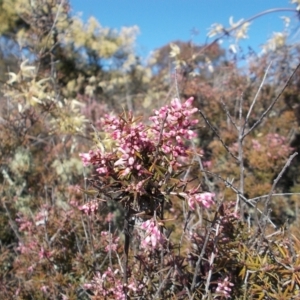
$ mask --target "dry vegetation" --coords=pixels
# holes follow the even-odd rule
[[[220,47],[217,41],[222,37],[245,38],[249,22],[235,23],[225,30],[220,24],[214,24],[208,36],[217,38],[206,46],[178,40],[157,50],[149,62],[142,64],[133,47],[138,28],[122,28],[119,32],[101,26],[93,17],[86,24],[78,17],[71,15],[68,1],[52,0],[0,0],[0,106],[0,299],[7,299],[248,299],[300,299],[300,217],[299,213],[300,185],[299,157],[300,145],[300,95],[299,45],[286,43],[287,31],[277,33],[264,45],[264,54],[240,53],[232,46],[231,53]],[[248,63],[247,72],[238,67],[243,58]],[[287,4],[298,18],[300,12],[291,4]],[[168,70],[171,63],[175,66],[172,76]]]

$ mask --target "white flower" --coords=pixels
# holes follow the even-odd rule
[[[229,48],[232,52],[232,53],[236,54],[237,53],[237,49],[236,45],[232,44],[229,46]]]
[[[235,23],[233,22],[233,18],[232,15],[229,19],[229,23],[231,27],[231,29],[234,29],[234,35],[237,40],[239,39],[243,39],[248,38],[247,33],[247,32],[249,28],[250,23],[248,22],[243,23],[243,21],[245,20],[241,19]]]
[[[283,16],[279,18],[283,19],[285,27],[289,27],[291,20],[289,17]]]
[[[215,23],[213,24],[212,24],[209,30],[210,30],[207,35],[210,38],[216,35],[220,34],[224,32],[224,28],[221,24]]]
[[[207,56],[205,59],[208,69],[209,72],[212,73],[213,73],[214,69],[213,65],[211,61]]]
[[[248,38],[247,34],[250,24],[249,22],[246,22],[238,28],[235,32],[235,35],[236,39],[244,39]]]
[[[19,77],[18,75],[12,72],[9,72],[8,74],[10,78],[9,79],[7,82],[7,84],[11,84],[18,81]]]
[[[171,51],[169,55],[171,57],[175,57],[179,55],[180,53],[180,49],[178,45],[172,43],[170,44],[171,50]]]
[[[294,4],[294,3],[298,4],[298,5],[296,9],[299,11],[300,9],[300,0],[291,0],[291,3]]]
[[[36,68],[33,66],[29,66],[27,65],[28,61],[28,58],[27,60],[23,61],[20,66],[20,71],[22,75],[22,76],[30,78],[34,77],[34,73]]]
[[[285,45],[286,41],[286,37],[287,37],[285,33],[279,32],[274,32],[273,35],[267,42],[263,47],[263,52],[274,51],[281,47]]]
[[[238,27],[243,21],[243,19],[241,19],[237,22],[235,23],[233,22],[233,18],[232,15],[229,19],[229,23],[231,27],[231,28]]]

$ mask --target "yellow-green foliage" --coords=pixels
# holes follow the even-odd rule
[[[31,152],[21,147],[17,149],[16,150],[16,151],[13,158],[9,165],[10,169],[16,176],[20,178],[24,176],[30,172],[33,166],[32,165]]]
[[[52,163],[52,167],[60,180],[64,183],[69,183],[71,178],[75,176],[79,176],[83,174],[83,166],[81,160],[78,158],[70,158],[72,159],[62,161],[58,159],[56,160]]]

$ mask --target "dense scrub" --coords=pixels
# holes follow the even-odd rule
[[[85,25],[79,17],[71,15],[69,2],[56,0],[2,0],[0,4],[0,81],[1,104],[0,127],[0,194],[0,299],[283,299],[300,299],[300,258],[299,213],[300,173],[298,169],[300,144],[299,69],[299,44],[287,42],[288,34],[287,27],[280,33],[275,33],[265,44],[263,53],[241,53],[234,42],[228,51],[219,47],[218,40],[225,37],[237,41],[246,37],[250,22],[241,21],[226,28],[219,24],[213,24],[208,35],[217,39],[206,45],[196,45],[191,42],[175,41],[157,50],[149,62],[143,63],[133,50],[138,27],[123,28],[119,31],[104,28],[92,17]],[[289,4],[288,10],[299,16],[299,9]],[[240,68],[242,60],[246,60],[247,68]],[[170,62],[174,67],[171,77],[169,70]]]

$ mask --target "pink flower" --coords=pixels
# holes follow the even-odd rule
[[[208,168],[206,169],[210,169],[212,165],[212,161],[203,161],[203,167]]]
[[[142,223],[141,228],[146,231],[145,232],[146,237],[145,238],[142,242],[141,244],[142,248],[150,248],[155,249],[157,248],[159,244],[163,244],[165,240],[165,238],[162,234],[156,223],[153,219],[151,219],[144,222]]]
[[[257,140],[253,139],[252,141],[252,145],[254,150],[259,151],[261,150],[262,146]]]
[[[91,200],[93,201],[88,202],[83,205],[79,207],[79,210],[83,211],[85,214],[89,215],[96,212],[98,209],[99,204],[98,203],[96,200]]]
[[[229,281],[228,277],[226,277],[223,282],[219,282],[218,285],[217,290],[216,288],[216,293],[220,296],[227,298],[231,297],[230,296],[231,291],[232,291],[231,287],[235,285]]]
[[[92,157],[94,154],[94,152],[92,151],[87,152],[89,153],[80,153],[79,155],[81,158],[84,165],[85,166],[89,165],[91,162]]]
[[[189,98],[186,102],[182,104],[179,99],[172,99],[171,104],[163,107],[159,110],[155,111],[155,115],[149,118],[154,124],[151,127],[154,139],[156,143],[160,142],[162,151],[167,154],[171,156],[171,160],[170,164],[180,166],[178,161],[178,157],[183,157],[188,156],[186,152],[187,148],[184,142],[191,139],[195,137],[196,135],[192,128],[196,123],[197,125],[198,120],[191,120],[190,116],[196,112],[197,112],[197,108],[191,108],[193,98]]]
[[[44,293],[48,293],[48,291],[49,287],[45,285],[44,285],[39,289]]]
[[[114,218],[114,214],[112,213],[108,213],[108,214],[105,219],[107,223],[108,222],[112,222],[112,221]]]
[[[214,204],[214,200],[215,194],[213,193],[208,192],[200,193],[195,193],[195,191],[193,190],[189,193],[188,198],[188,204],[191,210],[195,210],[195,204],[198,204],[206,208],[208,208],[212,205]]]
[[[88,289],[93,290],[95,296],[101,296],[106,299],[106,298],[120,300],[125,300],[125,296],[123,286],[123,284],[118,275],[119,271],[117,268],[114,272],[111,268],[108,268],[101,276],[101,272],[97,272],[94,277],[90,283],[86,283],[84,284],[84,288]]]
[[[116,252],[118,247],[119,237],[115,236],[113,236],[110,232],[104,231],[103,232],[102,230],[101,235],[104,239],[105,244],[107,244],[105,248],[106,253],[107,252],[112,251]]]

